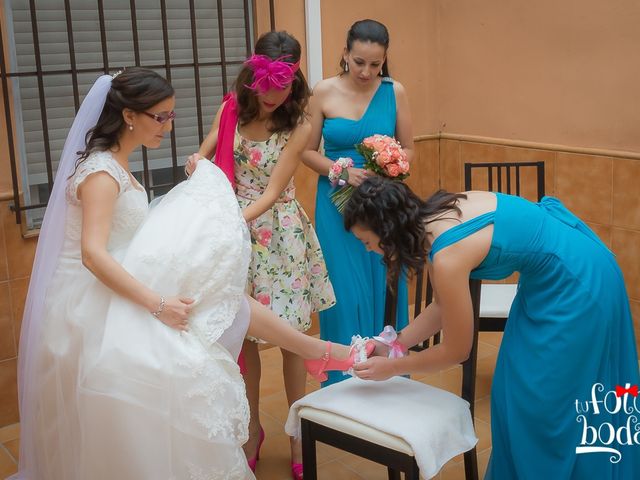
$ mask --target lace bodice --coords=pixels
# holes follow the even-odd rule
[[[81,258],[80,241],[82,225],[82,205],[77,195],[79,186],[86,180],[89,175],[99,172],[106,172],[118,183],[119,193],[113,211],[112,222],[107,250],[113,251],[128,245],[134,233],[146,216],[148,209],[148,203],[146,194],[142,188],[132,177],[115,159],[110,152],[93,152],[87,159],[82,162],[67,183],[66,192],[66,198],[68,205],[65,229],[65,238],[62,255],[66,257]]]

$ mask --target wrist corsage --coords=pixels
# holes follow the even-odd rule
[[[342,157],[335,160],[328,173],[328,178],[332,186],[342,186],[346,185],[348,178],[348,170],[346,169],[353,167],[353,159],[346,157]]]
[[[376,340],[388,346],[389,347],[388,358],[400,358],[408,354],[408,349],[404,345],[398,341],[398,335],[393,326],[387,325],[379,335],[372,337]]]

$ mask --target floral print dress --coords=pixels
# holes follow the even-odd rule
[[[252,257],[249,269],[248,294],[269,308],[299,331],[307,331],[311,325],[310,314],[329,308],[335,304],[335,297],[316,234],[306,213],[295,198],[295,189],[292,179],[273,207],[249,223],[252,247]],[[236,193],[239,204],[244,209],[262,195],[268,184],[271,173],[289,137],[289,133],[274,133],[267,141],[254,141],[243,138],[236,127],[234,146]]]

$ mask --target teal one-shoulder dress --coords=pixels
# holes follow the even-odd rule
[[[336,305],[319,313],[321,338],[335,342],[349,344],[353,335],[370,336],[379,334],[384,326],[385,295],[386,289],[386,269],[379,254],[367,251],[362,243],[350,232],[345,231],[342,217],[329,197],[334,191],[326,176],[320,176],[317,185],[315,220],[317,233],[336,298]],[[365,160],[354,147],[365,138],[374,134],[395,135],[396,123],[396,103],[392,80],[384,78],[362,117],[358,120],[337,117],[325,119],[322,131],[324,142],[325,156],[334,161],[341,157],[351,157],[355,167],[362,168]],[[407,324],[408,310],[408,299],[406,279],[402,279],[398,288],[398,296],[396,325],[401,328]],[[334,383],[348,377],[339,372],[329,372],[329,379],[323,385]]]
[[[485,480],[591,480],[640,478],[640,396],[635,396],[640,381],[633,324],[623,277],[613,255],[591,230],[555,198],[545,197],[538,205],[514,196],[497,194],[497,210],[455,226],[435,239],[430,254],[431,260],[442,249],[491,224],[494,228],[492,243],[486,258],[472,273],[473,278],[501,280],[516,271],[520,274],[517,294],[509,314],[493,378],[491,402],[492,454]]]

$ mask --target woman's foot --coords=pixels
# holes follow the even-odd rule
[[[292,462],[291,465],[291,470],[292,480],[302,480],[303,478],[303,465],[302,463],[298,463]]]
[[[252,471],[255,472],[256,466],[260,456],[260,449],[265,438],[265,433],[261,426],[260,426],[258,430],[250,432],[249,440],[243,445],[244,452],[249,466]]]
[[[302,479],[302,451],[301,438],[290,437],[291,457],[291,474],[293,480],[298,480]]]
[[[342,345],[336,344],[326,341],[325,352],[318,358],[305,360],[305,366],[309,374],[321,382],[326,381],[327,377],[326,371],[348,371],[354,364],[365,359],[372,353],[375,348],[375,343],[372,341],[367,341],[364,345],[364,351],[360,351],[355,346],[349,347]]]

